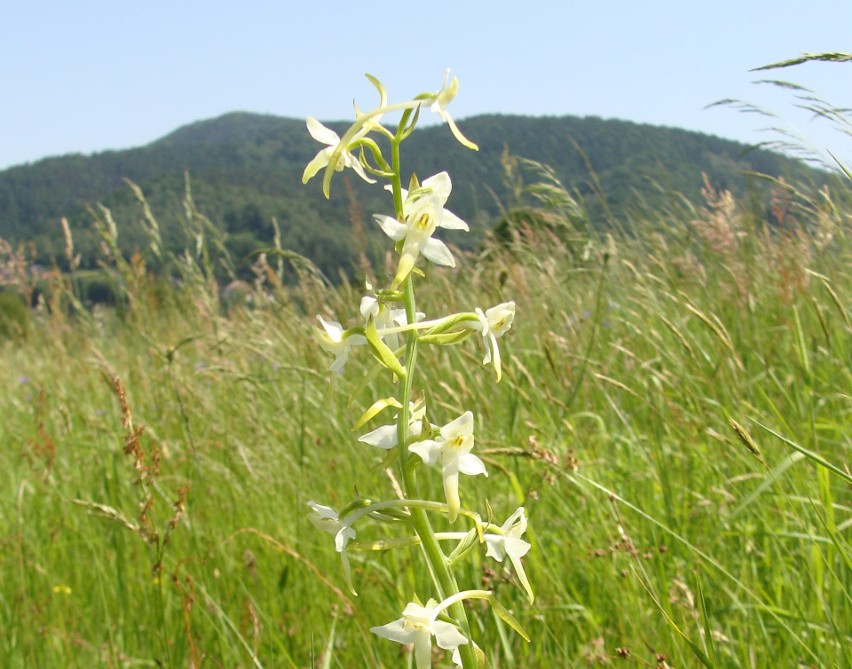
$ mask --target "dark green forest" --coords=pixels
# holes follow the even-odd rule
[[[39,263],[63,265],[64,240],[59,220],[67,216],[83,268],[96,266],[98,237],[92,222],[104,213],[97,204],[109,209],[117,225],[119,246],[126,253],[145,249],[147,242],[139,222],[144,213],[127,180],[139,186],[159,223],[165,250],[181,250],[189,244],[179,220],[186,215],[184,201],[188,181],[195,205],[221,233],[221,239],[236,261],[245,266],[257,250],[271,247],[274,234],[273,219],[280,225],[281,245],[308,257],[331,276],[351,266],[357,249],[369,251],[373,227],[370,215],[388,210],[384,192],[344,173],[332,187],[347,191],[349,197],[321,198],[319,178],[302,186],[301,172],[320,147],[308,134],[302,120],[235,112],[212,120],[196,122],[142,148],[51,158],[0,172],[0,236],[15,244],[33,242]],[[506,178],[505,157],[510,154],[547,164],[566,189],[575,195],[583,224],[599,228],[617,226],[629,230],[632,221],[667,206],[700,205],[703,174],[713,186],[762,203],[767,191],[746,173],[759,173],[796,180],[820,180],[825,176],[783,156],[727,140],[690,131],[596,118],[483,115],[460,122],[461,130],[481,147],[478,154],[465,150],[442,125],[418,128],[410,140],[406,169],[423,178],[445,168],[451,175],[455,189],[447,206],[471,223],[473,235],[453,243],[475,244],[500,221],[515,220],[505,212],[522,206],[520,184]],[[328,123],[341,134],[347,123]],[[368,231],[354,244],[353,230]]]

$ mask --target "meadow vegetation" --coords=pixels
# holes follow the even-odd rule
[[[430,407],[468,407],[490,425],[477,450],[491,477],[465,483],[497,508],[526,507],[532,549],[523,560],[537,599],[530,607],[510,568],[472,558],[466,577],[497,593],[533,638],[526,644],[485,607],[469,606],[471,624],[495,642],[487,649],[492,667],[852,667],[852,306],[852,200],[846,182],[817,188],[776,179],[769,209],[736,197],[705,180],[703,207],[678,198],[638,213],[629,231],[597,232],[586,218],[587,207],[543,165],[506,157],[514,197],[498,231],[473,251],[457,251],[458,268],[432,271],[419,293],[419,307],[442,312],[515,300],[518,316],[503,346],[503,383],[477,372],[482,352],[474,345],[424,351]],[[111,277],[112,305],[91,307],[81,297],[72,236],[64,240],[69,271],[51,273],[27,316],[0,304],[0,445],[0,659],[3,667],[411,667],[409,650],[379,639],[368,628],[397,616],[399,604],[429,581],[413,551],[349,552],[358,601],[345,588],[339,557],[307,520],[307,500],[323,498],[338,509],[354,480],[362,496],[389,483],[379,455],[358,441],[351,424],[367,408],[357,386],[372,362],[353,354],[345,377],[326,374],[329,359],[314,339],[315,316],[348,313],[361,297],[364,278],[383,279],[395,270],[361,257],[359,275],[330,282],[309,260],[275,245],[254,259],[254,280],[222,287],[215,277],[229,254],[186,190],[184,232],[192,242],[180,255],[162,250],[155,213],[138,197],[147,252],[126,258],[116,246],[116,225],[108,209],[99,210],[102,267]],[[3,262],[29,300],[24,251],[7,248]],[[356,237],[363,224],[353,209],[351,223]]]

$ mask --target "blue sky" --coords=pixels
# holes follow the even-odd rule
[[[776,122],[845,157],[852,154],[847,138],[797,112],[789,92],[752,82],[769,76],[803,84],[834,104],[852,107],[852,64],[815,63],[773,73],[750,73],[749,69],[809,52],[852,51],[852,1],[803,0],[621,1],[462,0],[341,2],[150,0],[140,3],[118,0],[4,0],[0,14],[0,79],[2,83],[0,168],[72,152],[85,153],[143,145],[185,124],[236,110],[329,120],[350,118],[353,97],[365,108],[376,99],[363,74],[368,71],[385,82],[393,101],[440,87],[447,66],[461,79],[460,94],[450,108],[456,118],[491,112],[536,115],[591,115],[688,128],[752,143],[771,138],[758,131],[772,121],[728,108],[703,108],[721,98],[740,98],[772,110],[782,118]]]

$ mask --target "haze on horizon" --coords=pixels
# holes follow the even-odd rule
[[[723,0],[710,6],[666,0],[642,6],[622,1],[574,8],[567,2],[535,1],[522,5],[503,1],[458,3],[437,0],[427,7],[376,0],[367,11],[349,3],[321,13],[308,6],[250,0],[237,6],[190,0],[176,4],[153,0],[143,7],[100,0],[81,3],[39,0],[7,7],[3,13],[4,39],[0,44],[0,71],[6,100],[0,111],[4,140],[0,145],[0,169],[58,155],[143,146],[187,124],[238,110],[298,118],[312,115],[324,120],[350,119],[352,98],[366,108],[376,96],[363,74],[369,72],[382,79],[394,101],[440,87],[447,66],[461,79],[461,90],[451,109],[457,119],[491,112],[534,116],[591,115],[695,130],[751,144],[778,138],[760,130],[773,125],[849,159],[848,137],[797,109],[791,91],[754,81],[779,78],[804,85],[835,106],[852,107],[849,64],[815,63],[773,72],[749,72],[753,68],[810,52],[852,51],[848,28],[852,23],[852,3],[738,2]],[[776,113],[775,119],[707,105],[724,98],[738,98]]]

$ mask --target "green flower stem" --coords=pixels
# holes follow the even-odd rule
[[[407,497],[421,498],[418,490],[415,471],[408,463],[407,442],[414,373],[416,365],[418,332],[414,329],[407,332],[404,361],[406,374],[402,380],[402,396],[400,400],[402,407],[398,414],[397,432],[403,494]],[[410,509],[414,529],[421,542],[439,598],[443,600],[458,594],[459,589],[446,556],[443,552],[425,510],[418,506]],[[398,220],[404,220],[402,192],[400,156],[399,146],[405,135],[405,128],[412,110],[406,108],[399,123],[396,135],[391,142],[392,175],[391,182],[395,215]],[[456,620],[465,636],[470,642],[459,647],[463,669],[477,669],[478,664],[474,653],[469,624],[462,601],[453,600],[447,611]],[[416,323],[416,306],[412,274],[406,278],[402,290],[407,323]]]
[[[459,592],[458,585],[425,510],[418,507],[411,509],[412,523],[420,540],[441,600],[451,598],[453,602],[448,608],[449,613],[461,627],[462,633],[472,642],[459,647],[463,669],[475,669],[478,665],[474,653],[469,624],[462,601],[453,599]],[[405,446],[408,440],[409,412],[416,359],[418,334],[415,329],[407,333],[405,360],[406,373],[403,384],[402,408],[399,413],[397,426],[400,460],[403,482],[403,492],[407,497],[413,494],[419,498],[415,470],[407,464],[407,450]],[[405,308],[408,321],[413,322],[415,317],[416,309],[413,285],[413,278],[410,274],[405,281],[403,291]]]

